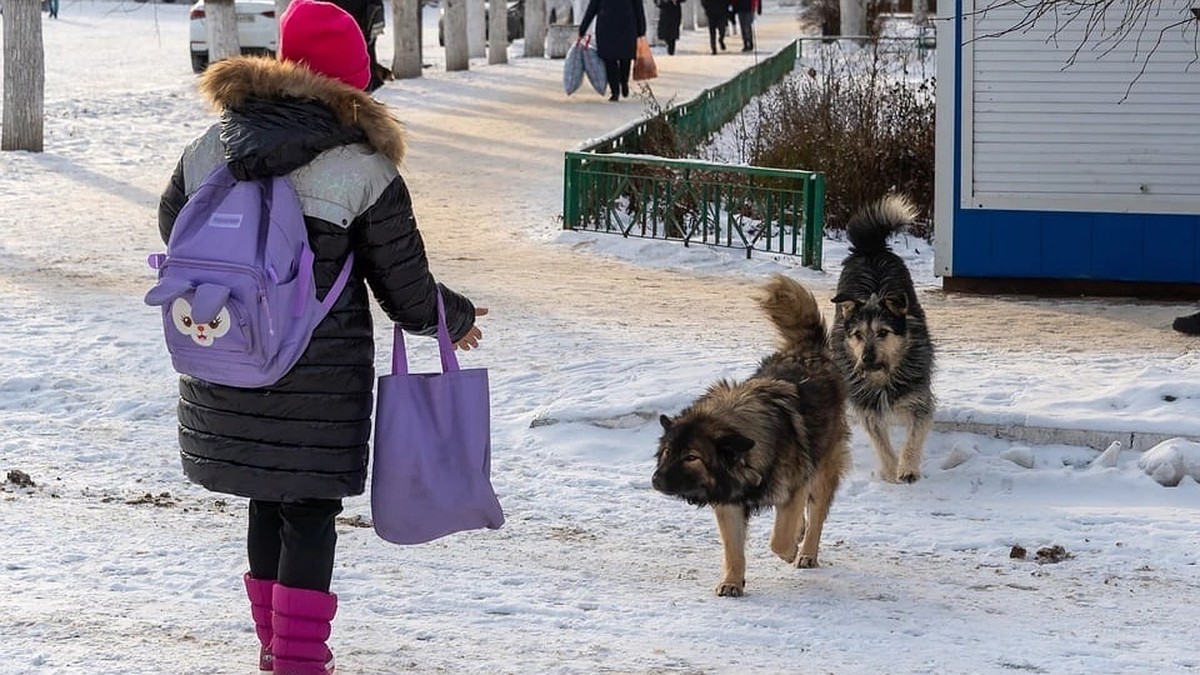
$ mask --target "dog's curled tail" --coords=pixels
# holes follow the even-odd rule
[[[823,349],[827,342],[827,333],[825,323],[813,294],[795,281],[777,273],[765,286],[759,303],[767,316],[776,327],[788,348],[813,349]]]
[[[864,207],[854,214],[847,224],[847,236],[852,246],[852,253],[871,255],[888,249],[887,240],[899,228],[912,224],[917,214],[916,209],[906,196],[896,194],[886,196],[877,202]]]

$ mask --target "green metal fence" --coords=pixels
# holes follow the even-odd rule
[[[731,165],[634,153],[647,145],[645,141],[668,125],[677,150],[688,153],[730,121],[750,100],[776,84],[794,69],[799,42],[794,43],[721,85],[705,90],[692,100],[629,126],[565,156],[564,187],[564,228],[613,233],[628,237],[655,238],[743,249],[748,258],[755,251],[800,256],[802,264],[817,269],[821,267],[823,231],[824,175],[814,172]]]
[[[743,71],[733,78],[721,84],[703,91],[691,100],[673,107],[661,113],[657,118],[668,123],[673,129],[683,144],[694,147],[718,131],[741,111],[750,100],[771,88],[793,71],[799,54],[800,44],[797,40],[755,65]],[[640,139],[652,131],[656,118],[652,117],[630,125],[581,149],[582,152],[612,153],[627,152],[637,147]]]
[[[743,249],[748,259],[754,251],[801,256],[802,264],[820,270],[823,232],[824,175],[813,172],[727,165],[686,159],[667,159],[636,155],[567,152],[564,214],[569,228],[611,233],[629,237],[662,239]]]

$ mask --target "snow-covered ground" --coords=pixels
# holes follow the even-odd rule
[[[712,516],[650,489],[658,412],[677,412],[715,378],[745,376],[772,342],[747,295],[769,273],[783,270],[828,298],[846,245],[826,241],[825,272],[805,270],[792,261],[559,230],[562,152],[638,117],[641,105],[561,93],[560,62],[536,59],[447,75],[430,46],[424,79],[390,84],[381,92],[412,132],[412,152],[404,168],[437,274],[490,308],[482,350],[462,355],[464,365],[490,368],[493,390],[494,482],[509,519],[502,530],[459,534],[419,547],[393,547],[359,525],[370,516],[367,497],[347,500],[333,587],[342,601],[331,642],[344,673],[1102,673],[1172,673],[1200,671],[1194,635],[1200,615],[1200,450],[1186,439],[1097,461],[1098,449],[1010,442],[966,433],[934,433],[928,444],[922,482],[904,487],[876,480],[872,450],[856,432],[853,465],[827,521],[820,569],[795,571],[768,552],[766,516],[751,523],[746,597],[715,598],[721,555]],[[160,343],[157,318],[140,300],[151,279],[144,253],[160,249],[154,220],[158,196],[184,144],[214,119],[195,94],[186,50],[186,6],[67,0],[57,21],[47,21],[46,153],[0,155],[0,673],[252,673],[256,647],[241,589],[245,504],[186,484],[175,451],[175,379]],[[939,420],[1200,437],[1200,361],[1195,342],[1169,333],[1170,317],[1191,309],[1181,304],[954,297],[940,294],[925,242],[896,242],[913,267],[939,346]],[[706,35],[685,35],[676,57],[660,56],[656,96],[682,100],[753,62],[754,54],[707,55]],[[763,49],[779,48],[794,34],[793,11],[770,3],[758,26]],[[417,341],[413,362],[433,366],[433,345]],[[1174,469],[1180,484],[1168,489],[1154,480]],[[380,327],[379,365],[387,363],[386,328]]]

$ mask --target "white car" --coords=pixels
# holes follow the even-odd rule
[[[234,0],[237,17],[239,45],[243,54],[259,54],[274,55],[277,49],[278,29],[274,0]],[[190,13],[190,49],[193,72],[200,73],[207,67],[209,60],[204,0],[198,0],[192,7]]]

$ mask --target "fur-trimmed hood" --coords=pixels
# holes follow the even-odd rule
[[[365,92],[333,79],[317,74],[300,64],[259,56],[244,56],[222,60],[208,67],[199,82],[200,93],[219,109],[228,111],[242,108],[255,99],[262,100],[283,99],[317,101],[329,109],[341,124],[361,130],[370,146],[398,165],[403,159],[406,151],[405,131],[400,122],[393,117],[388,108]]]

